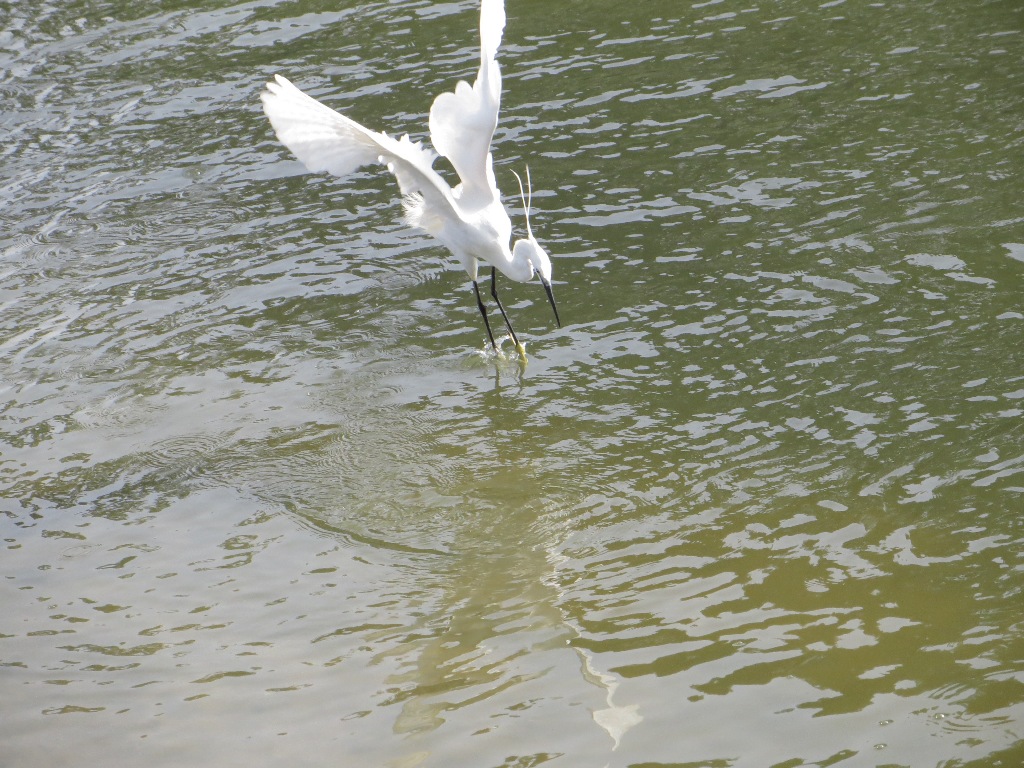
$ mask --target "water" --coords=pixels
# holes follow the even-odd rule
[[[465,279],[430,240],[404,229],[390,179],[371,170],[345,182],[307,175],[272,136],[257,103],[262,82],[277,71],[366,124],[420,137],[431,98],[476,71],[475,3],[224,2],[194,8],[138,3],[21,3],[0,11],[0,188],[0,510],[4,546],[0,663],[4,764],[406,766],[1018,766],[1024,756],[1021,514],[1024,510],[1022,146],[1024,11],[1017,2],[562,3],[509,0],[503,114],[495,145],[500,186],[515,190],[510,168],[532,167],[538,236],[555,258],[556,293],[566,327],[557,331],[539,285],[504,286],[504,300],[531,353],[526,370],[482,357],[485,337]]]

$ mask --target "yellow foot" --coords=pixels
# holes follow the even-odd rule
[[[521,363],[525,365],[527,362],[526,350],[521,341],[516,346],[517,351],[519,354]]]

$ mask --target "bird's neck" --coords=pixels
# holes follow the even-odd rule
[[[509,255],[507,267],[500,270],[511,279],[518,282],[528,282],[533,276],[535,271],[529,257],[531,245],[530,241],[521,239],[516,241]]]

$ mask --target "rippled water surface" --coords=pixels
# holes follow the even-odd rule
[[[496,172],[518,228],[522,221],[511,170],[532,167],[536,232],[552,255],[564,328],[556,329],[539,285],[505,285],[504,299],[531,354],[526,369],[482,355],[485,338],[467,281],[434,242],[404,227],[391,178],[372,169],[345,180],[309,175],[274,138],[258,105],[261,84],[276,71],[365,124],[422,138],[432,97],[475,73],[477,6],[473,1],[45,2],[0,6],[0,574],[0,739],[4,765],[229,766],[741,766],[1020,766],[1024,760],[1024,182],[1024,7],[1014,0],[692,2],[508,1],[502,118],[495,140]]]

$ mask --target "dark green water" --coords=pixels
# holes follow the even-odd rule
[[[1024,6],[1010,0],[951,2],[507,2],[503,111],[494,147],[497,176],[518,227],[513,168],[533,171],[536,233],[551,254],[563,328],[555,330],[540,285],[506,285],[503,298],[531,354],[526,370],[481,356],[485,338],[468,284],[438,245],[403,226],[392,180],[372,169],[346,180],[308,175],[274,138],[258,105],[262,83],[276,71],[368,126],[422,138],[432,97],[476,73],[476,3],[303,1],[236,3],[16,3],[0,10],[0,574],[0,740],[4,765],[601,766],[637,767],[1018,766],[1024,759],[1024,293]]]

